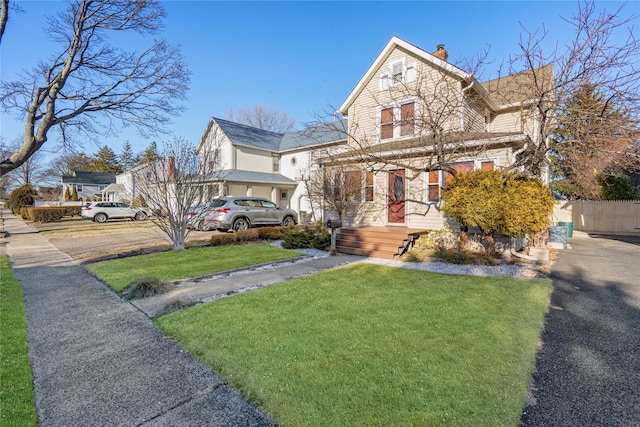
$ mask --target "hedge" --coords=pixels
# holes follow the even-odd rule
[[[21,213],[24,219],[40,223],[59,222],[63,217],[70,216],[79,216],[81,212],[81,207],[77,206],[69,206],[67,207],[27,207],[21,209]]]

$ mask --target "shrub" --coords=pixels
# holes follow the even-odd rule
[[[13,191],[9,196],[8,201],[14,214],[17,215],[21,215],[21,209],[26,206],[31,206],[34,204],[34,200],[33,195],[37,194],[35,190],[30,186],[28,184],[24,184]]]
[[[138,194],[135,199],[133,203],[134,208],[135,207],[144,208],[148,207],[147,203],[143,196],[140,194]]]
[[[549,224],[550,217],[553,211],[553,198],[549,189],[537,180],[519,179],[513,176],[502,177],[498,171],[477,171],[458,174],[448,188],[443,191],[443,210],[445,214],[459,222],[462,230],[470,226],[479,228],[487,242],[486,253],[491,256],[495,253],[495,243],[494,236],[498,231],[510,236],[520,236],[526,234],[534,234],[545,229]],[[468,249],[468,245],[462,245],[464,249]]]
[[[304,229],[290,228],[283,231],[282,237],[284,241],[282,247],[286,249],[307,248],[311,248],[323,250],[331,244],[331,236],[329,232],[324,229],[317,227]]]
[[[162,279],[146,276],[134,278],[127,287],[123,289],[122,294],[125,299],[129,300],[143,298],[168,292],[176,287],[172,282],[170,282]]]
[[[220,234],[216,234],[212,235],[210,241],[212,246],[230,245],[236,243],[237,241],[236,233],[222,233]]]
[[[259,234],[258,230],[254,229],[246,229],[235,233],[237,242],[248,242],[255,241],[259,239]]]
[[[283,229],[287,229],[283,227],[262,227],[257,229],[258,230],[259,238],[265,240],[278,240],[282,238]]]
[[[71,201],[78,201],[79,199],[78,195],[77,188],[74,186],[72,190],[71,197]]]
[[[460,235],[448,228],[444,228],[439,230],[431,230],[426,234],[417,239],[414,246],[417,247],[427,249],[447,250],[459,248],[460,244]]]
[[[64,195],[64,200],[67,201],[71,200],[71,195],[69,191],[69,187],[68,186],[65,188]]]

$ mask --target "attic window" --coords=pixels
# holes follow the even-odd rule
[[[388,69],[382,72],[380,79],[380,89],[382,90],[403,83],[409,83],[416,80],[416,63],[414,62],[406,64],[404,59],[402,60],[398,60],[390,63]]]
[[[397,84],[402,82],[403,80],[403,65],[402,61],[398,61],[391,64],[392,80],[393,84]]]

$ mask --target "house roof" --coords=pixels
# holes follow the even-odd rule
[[[364,149],[353,150],[333,155],[328,163],[351,161],[365,155],[373,154],[374,157],[391,159],[392,158],[403,158],[418,157],[430,154],[433,150],[433,146],[427,144],[420,138],[416,138],[373,145]],[[452,145],[464,143],[466,147],[513,146],[519,147],[523,146],[529,137],[521,133],[513,132],[490,133],[480,132],[475,133],[467,132],[453,132],[444,136],[443,142],[445,145],[452,144]]]
[[[213,118],[220,128],[233,144],[272,151],[278,151],[282,138],[285,134],[273,132],[250,126],[222,119],[218,118]]]
[[[270,151],[278,153],[297,150],[346,140],[347,121],[343,120],[311,127],[298,131],[282,133],[273,132],[223,119],[212,117],[198,147],[199,150],[215,123],[232,144],[242,146]]]
[[[367,70],[356,86],[351,92],[337,111],[344,115],[347,115],[348,109],[362,91],[366,85],[376,74],[378,70],[394,49],[399,47],[417,56],[439,68],[448,72],[459,79],[471,82],[476,81],[474,76],[420,48],[397,37],[393,36],[371,65]],[[478,89],[482,90],[480,86]]]
[[[111,173],[86,172],[80,171],[74,171],[71,176],[62,176],[62,183],[86,184],[107,185],[116,182],[116,175]]]
[[[227,169],[212,172],[208,178],[215,181],[231,181],[247,183],[275,184],[280,185],[286,184],[297,185],[297,182],[280,174],[250,171],[235,169]]]
[[[348,124],[346,119],[342,119],[334,122],[311,127],[300,131],[285,133],[281,140],[279,150],[280,152],[293,151],[298,149],[331,143],[339,141],[346,140]]]
[[[108,185],[103,191],[103,192],[108,193],[126,193],[126,189],[124,185],[122,184],[113,183],[113,184]]]
[[[552,63],[535,69],[491,80],[482,83],[491,96],[503,108],[527,100],[539,99],[542,95],[541,90],[545,91],[551,89],[554,83],[554,68]]]

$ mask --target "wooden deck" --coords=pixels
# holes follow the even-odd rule
[[[337,234],[336,239],[336,250],[341,253],[368,256],[380,258],[393,259],[399,256],[407,246],[420,235],[426,233],[427,229],[416,229],[404,227],[387,226],[383,227],[366,226],[368,227],[346,228],[341,228]]]

